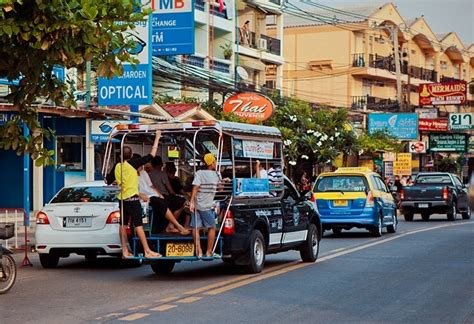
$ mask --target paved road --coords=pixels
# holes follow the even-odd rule
[[[428,222],[417,221],[408,223],[401,220],[397,234],[386,234],[381,238],[371,238],[368,232],[355,230],[336,236],[327,231],[321,243],[320,256],[316,264],[300,263],[299,254],[293,251],[269,256],[263,273],[259,275],[246,275],[220,262],[202,262],[178,264],[172,274],[167,276],[155,276],[148,266],[134,268],[112,258],[102,258],[93,263],[88,263],[81,257],[62,259],[57,269],[47,270],[41,268],[36,255],[31,256],[34,267],[20,269],[18,281],[9,294],[0,296],[1,323],[17,322],[32,323],[118,322],[122,321],[180,323],[184,322],[201,323],[223,322],[232,323],[250,322],[273,323],[344,323],[351,322],[374,323],[474,323],[474,220],[447,222],[444,216],[436,216]],[[21,262],[21,255],[15,257]]]

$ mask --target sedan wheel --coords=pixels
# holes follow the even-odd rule
[[[396,215],[395,213],[392,217],[393,224],[391,225],[387,225],[387,232],[390,233],[396,233],[398,226],[398,220]]]

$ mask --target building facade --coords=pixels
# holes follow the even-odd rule
[[[285,15],[284,41],[284,54],[285,60],[283,80],[283,90],[284,94],[319,104],[349,108],[353,111],[361,111],[363,116],[365,111],[412,111],[418,104],[418,85],[426,83],[459,80],[471,81],[474,77],[473,68],[474,59],[473,45],[465,46],[455,32],[442,35],[435,35],[426,20],[422,17],[406,21],[391,2],[379,7],[359,7],[350,10],[353,15],[361,18],[349,18],[339,13],[332,14],[330,22],[325,23],[308,15],[304,16],[291,14]],[[397,79],[394,48],[398,42],[400,61],[401,103],[397,99]],[[472,111],[473,105],[471,100],[470,105],[460,107],[461,111]],[[446,111],[456,111],[459,107],[446,107]],[[314,17],[322,17],[320,12],[315,12]],[[472,94],[467,98],[472,100]]]

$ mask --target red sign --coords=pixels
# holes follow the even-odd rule
[[[274,109],[274,105],[272,101],[268,98],[262,95],[248,92],[249,93],[239,93],[232,96],[227,99],[224,103],[223,108],[224,112],[228,113],[232,113],[236,115],[241,118],[246,119],[250,123],[255,123],[258,121],[263,121],[269,119],[273,113]]]
[[[447,118],[443,118],[429,119],[420,118],[418,122],[420,131],[438,131],[442,132],[448,130],[448,120]]]
[[[419,85],[418,94],[419,92],[419,106],[430,105],[443,105],[464,104],[466,103],[467,85],[466,81],[455,81],[457,82],[435,83],[425,84]]]

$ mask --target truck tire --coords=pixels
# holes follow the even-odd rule
[[[424,221],[428,221],[430,217],[430,214],[425,212],[423,213],[421,213],[422,220]]]
[[[465,220],[467,220],[471,218],[471,210],[469,206],[468,205],[467,210],[466,212],[462,212],[462,218]]]
[[[43,268],[54,268],[58,265],[59,259],[59,255],[48,253],[50,254],[39,254],[39,256],[40,262]]]
[[[405,211],[404,216],[405,221],[409,222],[413,221],[414,215],[414,213],[412,212],[406,212]]]
[[[175,263],[175,261],[171,260],[162,260],[158,261],[151,262],[150,265],[155,274],[170,274],[172,271],[174,267]]]
[[[314,224],[310,224],[306,240],[302,245],[300,251],[300,255],[303,262],[316,262],[319,252],[319,237],[317,228]]]
[[[456,219],[457,212],[456,211],[456,204],[454,201],[451,206],[449,208],[447,212],[447,217],[448,221],[455,221]]]
[[[248,253],[249,263],[245,267],[245,271],[252,274],[259,273],[262,271],[265,261],[265,250],[266,252],[265,242],[264,238],[262,234],[259,230],[253,230],[250,236],[250,241],[249,248],[247,252]]]

